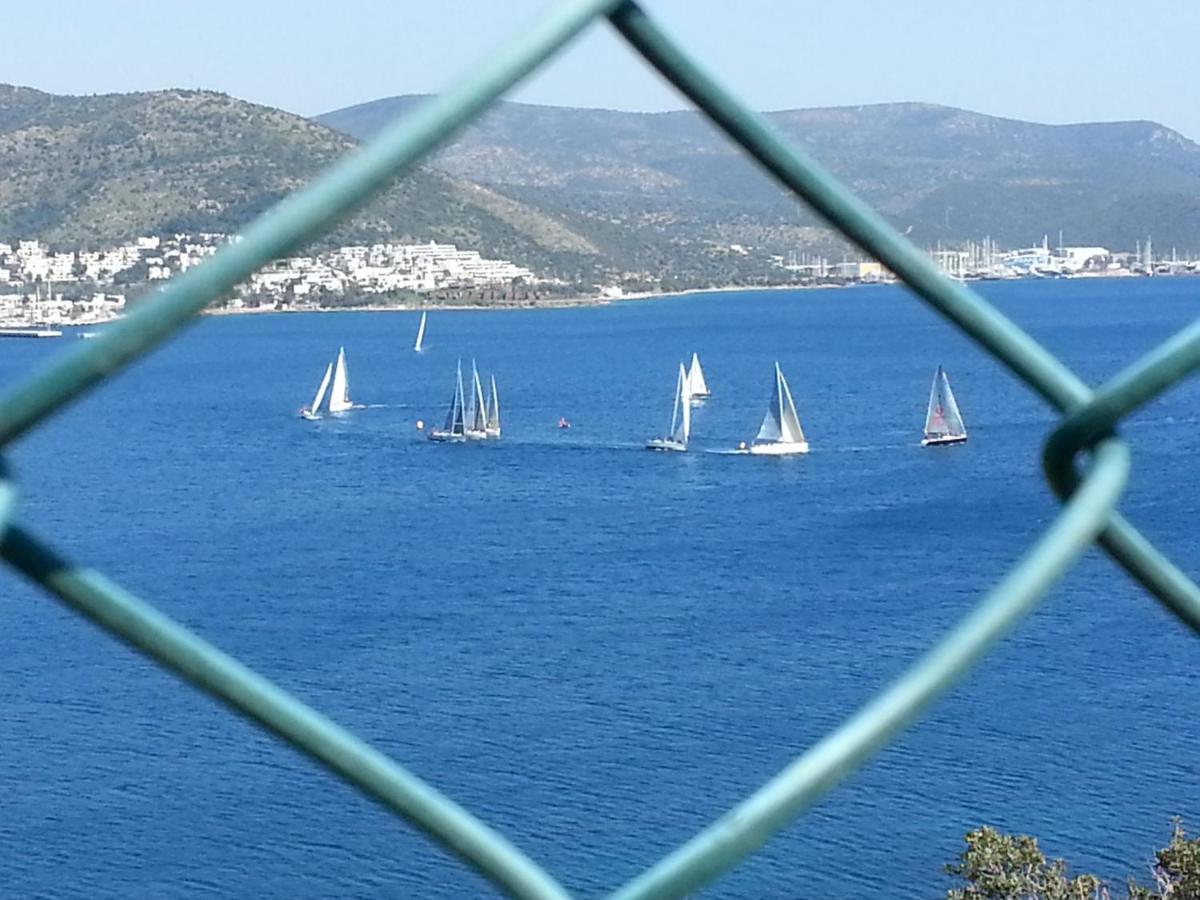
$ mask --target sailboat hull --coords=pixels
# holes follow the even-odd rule
[[[300,412],[300,416],[307,421],[315,421],[320,420],[321,416],[306,409]]]
[[[447,432],[434,429],[428,434],[428,439],[435,442],[466,442],[466,435],[452,432]]]
[[[744,449],[738,449],[750,455],[779,456],[805,454],[809,452],[809,446],[807,442],[773,442],[769,443],[752,444]]]
[[[950,435],[935,437],[926,437],[922,439],[922,446],[934,446],[958,444],[966,442],[968,436],[964,435]]]
[[[651,439],[646,442],[645,449],[656,451],[687,452],[687,445],[669,438],[659,438],[657,439]]]
[[[499,439],[501,436],[501,429],[498,427],[488,427],[485,432],[487,438],[492,439]]]
[[[486,440],[489,436],[486,430],[467,429],[465,433],[465,438],[468,440]]]

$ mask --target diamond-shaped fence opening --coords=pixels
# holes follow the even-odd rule
[[[251,224],[237,241],[167,285],[156,297],[80,349],[68,353],[0,398],[0,448],[177,331],[209,304],[261,266],[292,251],[333,225],[442,143],[581,32],[605,17],[627,41],[763,168],[904,281],[918,296],[980,344],[1066,416],[1045,444],[1044,465],[1050,483],[1065,503],[1059,516],[1005,578],[901,677],[744,801],[670,855],[613,894],[624,899],[685,895],[729,870],[889,741],[1025,615],[1093,542],[1098,542],[1176,616],[1200,633],[1200,590],[1114,510],[1130,467],[1129,452],[1114,430],[1117,422],[1200,366],[1200,323],[1184,330],[1095,392],[1020,329],[962,284],[949,281],[906,239],[712,79],[634,3],[615,0],[567,0],[441,95],[429,101]],[[0,556],[79,613],[303,751],[439,842],[509,894],[522,897],[566,897],[555,880],[489,827],[350,733],[100,575],[69,561],[13,521],[16,491],[0,456]],[[1090,453],[1085,474],[1077,474],[1079,451]]]

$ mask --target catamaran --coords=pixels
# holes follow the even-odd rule
[[[333,368],[333,364],[329,362],[325,371],[311,405],[307,407],[302,407],[299,414],[308,421],[320,419],[319,410],[332,376]]]
[[[466,416],[466,422],[465,437],[470,440],[487,440],[487,419],[486,406],[480,378],[474,360],[472,360],[472,392],[469,410]]]
[[[940,364],[936,370],[931,388],[922,442],[923,446],[951,444],[965,442],[967,438],[965,426],[946,375]]]
[[[645,446],[649,450],[685,452],[690,434],[690,412],[689,379],[682,363],[680,363],[670,428],[667,437],[649,439]]]
[[[461,361],[459,361],[457,369],[456,386],[443,428],[430,430],[429,439],[433,441],[446,442],[462,442],[466,440],[465,427],[465,409]]]
[[[353,405],[349,397],[347,369],[344,348],[340,346],[334,369],[328,404],[329,413],[340,413],[351,409]]]
[[[497,388],[494,375],[492,375],[490,381],[491,390],[486,415],[486,433],[489,438],[497,438],[501,437],[500,410]]]
[[[744,441],[738,446],[738,452],[760,455],[786,455],[808,453],[809,446],[800,424],[792,396],[777,361],[774,367],[774,383],[770,403],[757,435],[748,447]]]
[[[413,349],[416,352],[421,352],[426,325],[427,311],[423,310],[422,312],[417,334]]]
[[[693,405],[698,405],[712,395],[708,387],[697,355],[694,351],[687,377],[690,400]]]

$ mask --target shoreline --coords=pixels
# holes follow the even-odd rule
[[[474,304],[440,304],[299,308],[275,309],[269,308],[207,309],[201,315],[228,315],[273,313],[406,312],[443,310],[450,311],[475,311],[498,312],[600,307],[626,302],[711,294],[749,292],[772,292],[838,290],[855,287],[869,287],[904,286],[903,280],[895,279],[890,281],[868,282],[850,282],[838,284],[725,285],[683,289],[671,291],[633,292],[615,296],[590,296],[561,298],[535,303],[512,303],[488,305]],[[1096,278],[1106,279],[1138,276],[1127,274],[1075,276],[1068,278],[1041,278],[991,279],[986,281],[1033,281],[1080,280]],[[967,280],[968,285],[984,280]],[[1189,277],[1185,276],[1156,276],[1161,277]]]
[[[534,303],[474,304],[447,303],[412,305],[380,305],[285,308],[279,309],[265,307],[204,309],[200,314],[217,316],[251,314],[292,313],[391,312],[448,311],[479,311],[483,312],[520,311],[598,307],[618,304],[628,301],[663,299],[701,294],[755,291],[800,291],[841,288],[854,285],[771,285],[759,286],[725,285],[664,292],[660,291],[626,293],[619,296],[585,296],[558,298]]]
[[[878,287],[904,284],[899,279],[873,283],[761,285],[754,286],[730,285],[691,288],[674,291],[635,292],[614,296],[597,295],[559,298],[533,303],[471,304],[456,303],[309,307],[289,307],[278,309],[271,307],[205,308],[198,314],[204,316],[223,316],[318,313],[389,312],[405,313],[434,310],[487,312],[590,308],[612,305],[627,302],[720,293],[837,290],[853,287]],[[0,321],[0,328],[60,328],[83,329],[102,326],[126,317],[116,316],[107,319],[83,321]],[[1068,280],[1103,278],[1138,277],[1130,273],[1122,275],[1092,275],[1061,279]],[[1003,279],[1006,280],[1061,280],[1042,278]]]
[[[203,309],[200,314],[218,316],[251,314],[288,313],[398,312],[413,312],[443,310],[468,311],[489,311],[553,309],[600,306],[609,304],[623,298],[583,297],[579,298],[567,298],[535,303],[511,303],[487,305],[467,304],[376,305],[285,308],[277,309],[268,307]]]

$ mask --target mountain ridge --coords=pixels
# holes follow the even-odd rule
[[[764,173],[699,113],[683,110],[649,114],[500,103],[318,242],[318,247],[371,241],[448,242],[512,261],[579,287],[620,282],[631,289],[666,289],[785,281],[789,276],[772,260],[802,251],[841,255],[846,241]],[[137,236],[192,231],[235,232],[292,191],[308,183],[367,136],[425,100],[419,95],[384,98],[310,119],[219,93],[187,89],[79,96],[56,95],[21,86],[0,84],[0,240],[34,237],[69,250],[111,246]],[[1158,247],[1200,248],[1200,146],[1168,128],[1149,121],[1044,125],[916,102],[774,111],[767,120],[921,245],[989,237],[1006,246],[1028,245],[1062,229],[1067,242],[1125,249],[1150,235]]]
[[[1148,120],[1052,125],[994,116],[916,101],[773,111],[764,115],[771,124],[920,242],[964,240],[988,235],[1010,245],[1020,245],[1073,222],[1080,242],[1125,246],[1146,235],[1127,227],[1115,210],[1132,206],[1154,209],[1158,197],[1200,195],[1200,147],[1178,132]],[[795,225],[820,226],[740,156],[740,152],[696,111],[637,113],[502,103],[492,109],[431,160],[431,165],[546,205],[561,206],[567,201],[556,192],[573,193],[584,208],[599,214],[616,197],[663,211],[669,191],[685,204],[728,204],[765,224],[781,217]],[[317,120],[363,139],[387,120],[410,110],[425,98],[403,94],[319,115]],[[1166,203],[1158,237],[1200,248],[1200,223],[1181,219]]]
[[[38,238],[52,244],[84,248],[111,245],[139,235],[194,231],[236,231],[358,146],[355,139],[299,116],[211,91],[175,90],[70,97],[7,84],[0,87],[0,238]],[[338,226],[329,239],[343,243],[365,240],[450,241],[526,259],[544,269],[587,269],[596,249],[562,222],[511,199],[497,200],[489,189],[425,167],[417,167]]]

